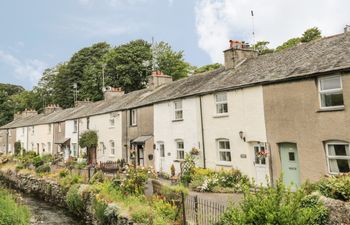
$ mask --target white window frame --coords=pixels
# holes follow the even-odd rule
[[[224,115],[228,114],[228,107],[227,92],[219,92],[221,93],[217,93],[214,95],[215,105],[215,109],[216,115]],[[220,105],[224,105],[226,104],[227,111],[225,112],[219,112],[218,110],[218,106]],[[227,100],[219,101],[217,99],[217,97],[220,95],[225,95],[226,99]]]
[[[78,122],[79,124],[78,120],[74,120],[73,123],[73,133],[77,133],[78,131]]]
[[[183,139],[177,139],[175,140],[176,148],[176,159],[179,160],[184,160],[185,156],[184,145],[185,147]],[[179,157],[181,155],[178,153],[183,152],[183,158]],[[182,143],[182,148],[179,147],[179,143]]]
[[[51,134],[52,128],[52,124],[49,124],[48,127],[48,134]]]
[[[350,144],[349,142],[335,141],[330,141],[325,143],[326,156],[328,171],[329,174],[341,174],[341,172],[331,172],[329,159],[339,159],[350,160],[350,155],[348,156],[333,156],[329,155],[329,145],[348,145],[349,150],[350,148]]]
[[[137,124],[137,113],[136,109],[132,109],[130,112],[130,122],[131,126],[136,126]]]
[[[58,132],[61,133],[62,131],[61,123],[58,123]]]
[[[219,164],[230,165],[232,162],[232,158],[234,158],[232,156],[231,143],[229,139],[227,138],[218,138],[220,139],[216,139],[217,151],[217,160]],[[230,158],[231,160],[229,161],[222,161],[220,155],[221,152],[229,152],[230,154]],[[220,148],[220,142],[228,142],[229,144],[229,149],[224,149]]]
[[[183,107],[182,100],[177,100],[173,102],[174,110],[174,120],[176,121],[183,120]],[[178,118],[177,116],[179,115],[176,113],[181,112],[181,117]],[[178,109],[177,106],[177,104],[179,104],[178,106],[180,106]]]
[[[114,140],[110,140],[110,141],[111,155],[114,156],[115,154],[115,141]]]
[[[159,142],[159,154],[161,158],[165,158],[165,146],[164,142]],[[162,145],[163,147],[164,148],[161,147]]]
[[[342,79],[341,75],[335,75],[333,76],[319,77],[318,80],[318,91],[320,108],[323,109],[335,109],[344,108],[344,103],[343,105],[335,106],[322,106],[322,94],[332,94],[342,93],[343,95],[343,90]],[[340,88],[331,89],[327,90],[321,90],[321,82],[322,80],[326,80],[331,78],[335,78],[335,77],[339,78],[340,84]],[[343,104],[344,102],[344,95],[343,97]]]
[[[99,148],[103,155],[105,154],[105,148],[106,150],[104,142],[100,142],[99,144]]]

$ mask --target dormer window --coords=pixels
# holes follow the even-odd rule
[[[319,85],[320,105],[321,109],[325,109],[340,108],[344,107],[343,92],[341,76],[331,76],[329,77],[325,77],[319,78]]]

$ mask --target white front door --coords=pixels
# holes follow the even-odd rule
[[[257,145],[253,147],[254,151],[254,156],[255,176],[255,181],[258,186],[260,185],[267,186],[269,178],[268,160],[268,156],[266,155],[266,151],[265,146],[261,145]]]

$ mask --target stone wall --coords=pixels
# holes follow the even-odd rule
[[[27,194],[30,194],[39,198],[45,201],[56,205],[57,206],[68,209],[68,207],[65,200],[68,189],[63,187],[54,181],[50,181],[44,178],[40,178],[29,175],[23,175],[17,174],[10,170],[5,173],[0,170],[0,181],[5,184],[10,188],[18,190]],[[84,197],[85,209],[86,209],[84,213],[83,218],[87,224],[92,225],[99,225],[99,224],[95,216],[95,213],[92,206],[93,199],[96,197],[90,193]],[[117,219],[119,220],[110,225],[131,225],[135,224],[127,218],[122,217]]]
[[[327,198],[323,196],[321,196],[321,201],[323,201],[325,205],[329,210],[329,221],[326,225],[349,225],[350,223],[350,202],[346,202],[338,200]]]

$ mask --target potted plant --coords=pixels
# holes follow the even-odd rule
[[[200,152],[199,149],[198,149],[194,147],[193,147],[190,152],[191,155],[194,156],[198,156]]]

